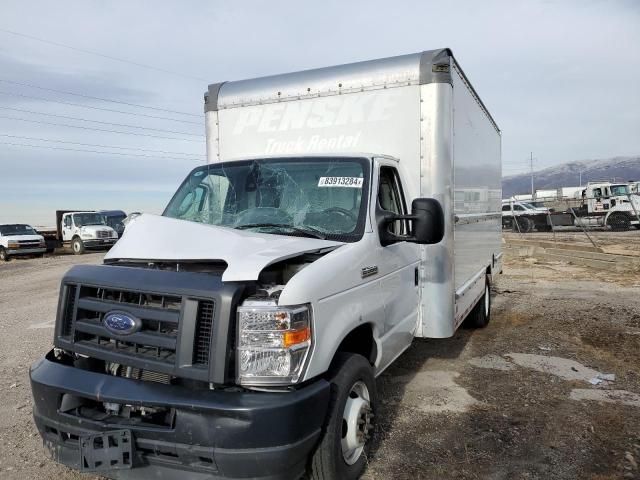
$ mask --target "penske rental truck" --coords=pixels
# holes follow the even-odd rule
[[[209,85],[205,100],[208,163],[190,171],[161,216],[143,214],[134,218],[100,265],[76,265],[62,278],[53,349],[30,368],[35,422],[53,458],[69,466],[111,478],[211,479],[216,478],[286,479],[356,479],[362,474],[375,428],[378,402],[375,379],[419,337],[447,338],[461,326],[485,327],[491,316],[490,288],[501,268],[501,136],[499,128],[448,48],[420,53],[275,76]]]

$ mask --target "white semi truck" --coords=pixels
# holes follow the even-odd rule
[[[576,198],[582,202],[578,208],[573,209],[575,215],[574,224],[589,227],[608,227],[615,231],[629,230],[632,226],[640,228],[640,196],[632,190],[634,183],[589,182],[584,189],[576,193]]]
[[[374,428],[378,400],[375,379],[419,337],[450,338],[459,326],[486,327],[491,315],[490,286],[501,269],[501,135],[497,126],[448,48],[384,59],[210,86],[205,98],[208,163],[190,172],[161,216],[141,214],[98,266],[75,266],[63,277],[52,351],[31,367],[35,422],[55,459],[72,467],[114,478],[219,478],[296,479],[306,474],[315,479],[355,479],[363,472]],[[457,212],[454,199],[470,191],[488,191],[472,206],[473,196]]]

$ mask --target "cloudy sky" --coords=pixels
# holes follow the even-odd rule
[[[71,1],[1,0],[0,5],[0,223],[24,221],[39,225],[52,225],[55,208],[102,208],[160,212],[186,173],[204,159],[202,96],[208,83],[273,74],[446,47],[451,48],[502,129],[504,174],[526,171],[529,152],[533,151],[538,169],[567,161],[640,154],[640,0],[516,1],[377,1],[187,1],[85,0]]]

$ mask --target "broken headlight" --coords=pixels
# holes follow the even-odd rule
[[[251,302],[238,308],[237,363],[237,378],[239,384],[248,386],[289,385],[298,382],[302,376],[306,360],[312,344],[311,317],[311,310],[308,305],[289,307],[278,306],[273,302]]]

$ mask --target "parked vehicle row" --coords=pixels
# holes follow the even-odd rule
[[[35,228],[26,224],[12,224],[0,225],[0,260],[7,261],[16,256],[41,256],[45,253],[52,253],[57,248],[69,247],[74,254],[83,254],[86,250],[105,249],[111,248],[124,233],[126,213],[120,210],[85,211],[79,210],[57,210],[56,215],[55,228]]]
[[[640,229],[640,195],[637,191],[639,182],[616,183],[608,182],[589,182],[585,187],[576,191],[571,206],[567,201],[567,208],[560,211],[532,205],[531,203],[512,199],[503,200],[502,213],[502,227],[523,233],[529,233],[534,229],[540,231],[550,231],[554,227],[564,227],[569,226],[583,228],[602,227],[617,231],[624,231],[634,227]]]

